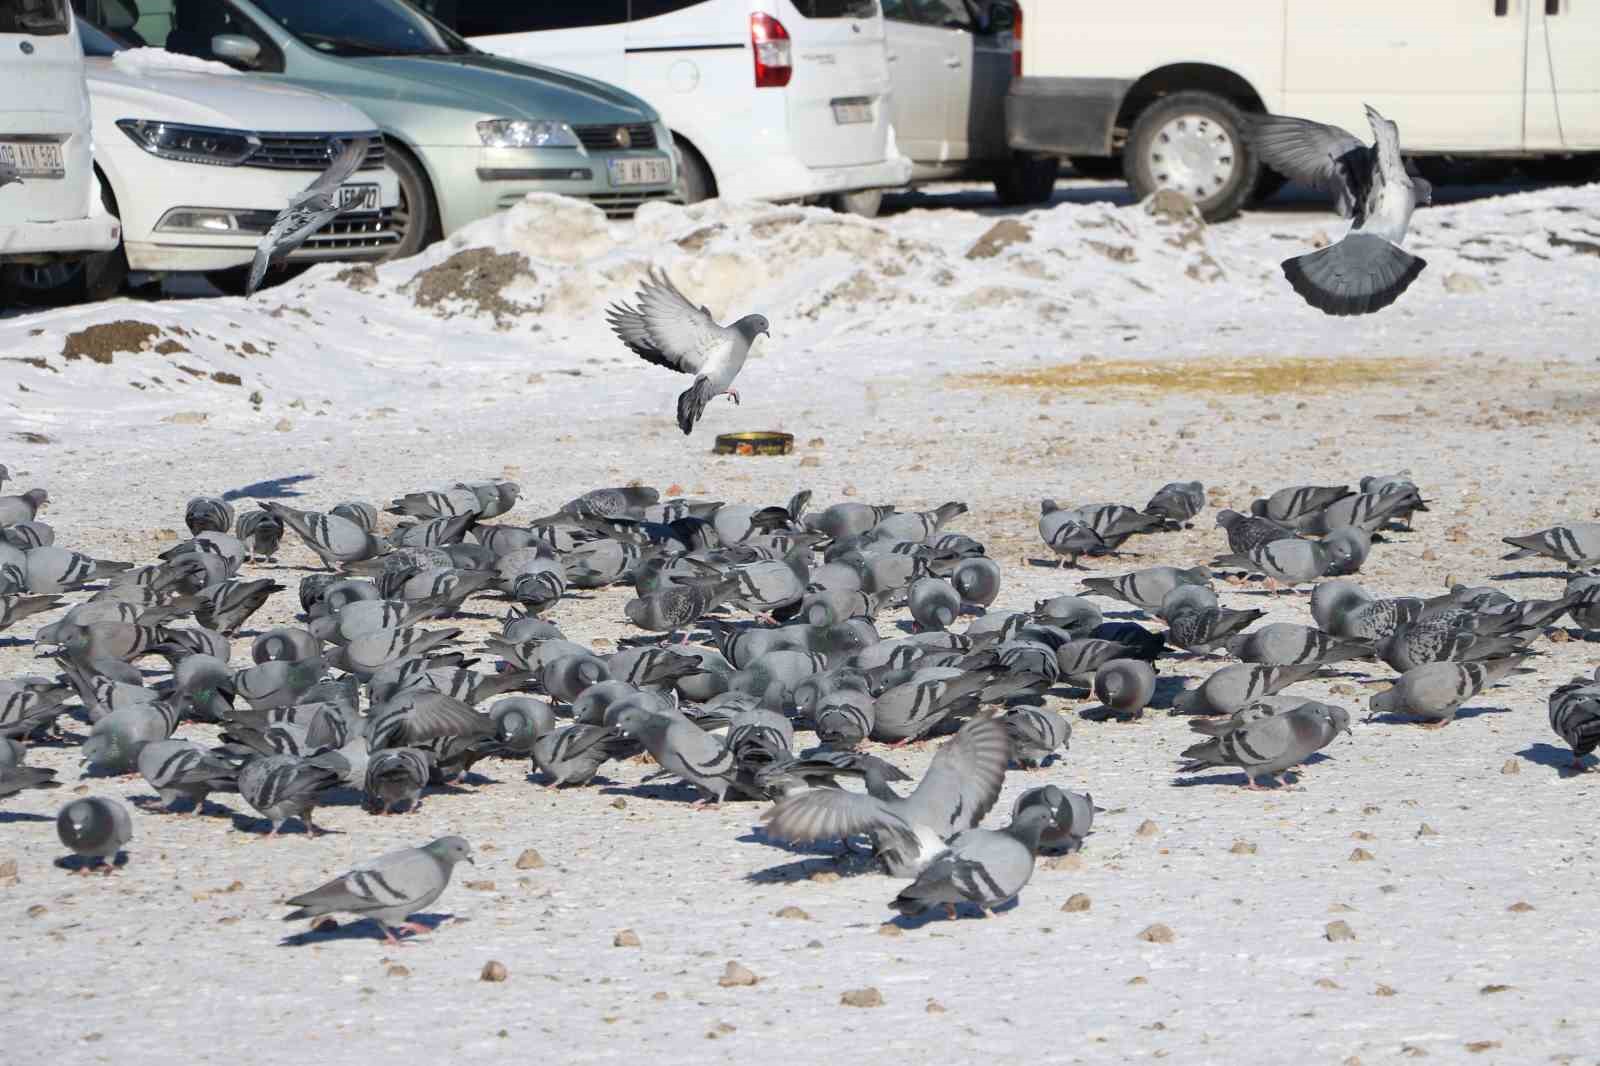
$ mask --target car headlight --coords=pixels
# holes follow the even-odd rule
[[[568,123],[552,120],[491,119],[477,122],[477,130],[483,146],[502,148],[579,148],[581,141]]]
[[[121,119],[116,124],[127,136],[147,152],[162,158],[195,163],[224,166],[237,166],[254,154],[262,146],[259,138],[251,132],[136,119]]]

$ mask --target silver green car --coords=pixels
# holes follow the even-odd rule
[[[438,237],[509,206],[535,191],[585,198],[613,217],[627,217],[646,201],[673,197],[677,180],[676,159],[660,116],[643,100],[606,83],[483,53],[403,0],[76,0],[75,6],[93,7],[125,38],[327,93],[363,109],[387,137],[387,161],[400,178],[401,204],[393,220],[395,256],[409,255]]]

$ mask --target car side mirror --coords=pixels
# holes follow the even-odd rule
[[[261,56],[261,47],[259,43],[247,36],[239,34],[219,34],[211,38],[211,53],[220,60],[246,67],[254,67]]]

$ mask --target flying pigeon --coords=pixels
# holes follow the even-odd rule
[[[1303,119],[1271,115],[1256,120],[1250,138],[1263,163],[1291,179],[1303,181],[1333,196],[1338,212],[1353,221],[1345,237],[1329,247],[1284,261],[1282,268],[1292,287],[1312,306],[1330,315],[1355,315],[1375,312],[1393,303],[1426,267],[1425,261],[1400,249],[1415,206],[1431,202],[1431,186],[1424,179],[1408,175],[1400,153],[1398,127],[1369,106],[1364,109],[1376,140],[1370,148],[1343,129]]]
[[[340,186],[355,173],[368,156],[369,140],[363,136],[348,141],[323,172],[304,190],[292,197],[287,208],[279,213],[258,244],[248,277],[245,291],[247,298],[258,289],[270,265],[281,262],[311,236],[341,213]]]
[[[718,326],[707,307],[693,305],[664,273],[651,270],[637,293],[638,308],[619,302],[610,307],[607,319],[622,342],[647,362],[693,376],[693,384],[677,398],[677,423],[686,436],[691,433],[711,398],[726,393],[737,405],[738,395],[731,386],[742,367],[757,334],[770,336],[768,319],[758,314],[745,315],[730,326]]]
[[[399,945],[394,929],[426,934],[429,928],[404,920],[436,901],[448,885],[454,866],[462,861],[473,863],[470,845],[461,837],[447,835],[419,848],[400,849],[371,860],[311,891],[286,901],[298,909],[285,916],[285,921],[312,918],[335,912],[351,914],[377,922],[385,935],[386,945]]]

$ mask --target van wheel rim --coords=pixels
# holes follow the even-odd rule
[[[1149,171],[1157,187],[1177,190],[1197,201],[1208,200],[1220,194],[1234,175],[1237,164],[1236,146],[1230,133],[1213,118],[1199,113],[1175,116],[1158,129],[1147,151]]]

